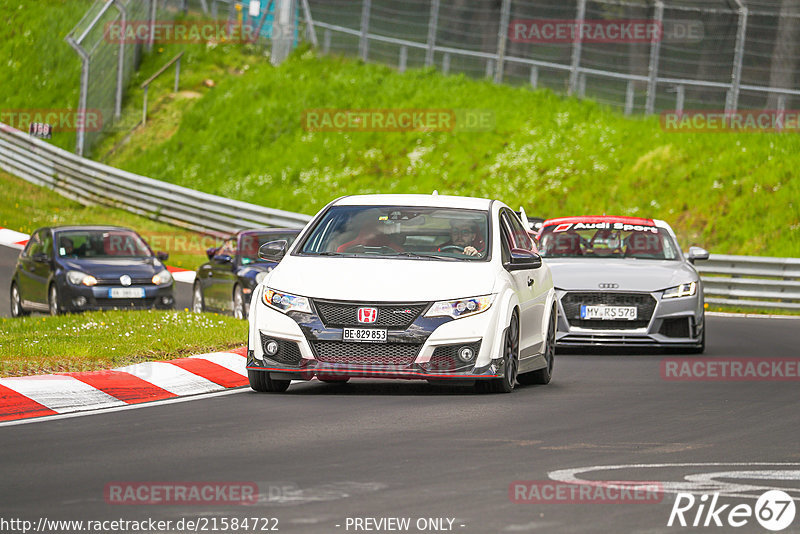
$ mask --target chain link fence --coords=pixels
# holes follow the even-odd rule
[[[657,0],[653,1],[587,0],[404,0],[309,0],[313,20],[323,52],[341,53],[396,66],[401,69],[434,65],[444,72],[458,72],[512,84],[525,84],[589,98],[622,109],[627,113],[693,109],[728,110],[765,108],[781,110],[800,105],[798,66],[800,59],[800,3],[796,0]],[[614,34],[613,28],[627,24],[636,29],[656,27],[654,35]],[[583,38],[572,38],[569,29],[584,31],[576,23],[587,27]],[[552,25],[568,30],[565,35],[553,34]]]

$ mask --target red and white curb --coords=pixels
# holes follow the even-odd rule
[[[27,243],[30,236],[28,234],[22,233],[6,228],[0,228],[0,245],[18,249],[22,249]],[[195,278],[195,271],[185,269],[171,266],[166,266],[167,270],[171,273],[173,277],[177,282],[188,283],[193,283]]]
[[[23,377],[0,378],[0,421],[8,421],[117,407],[218,391],[248,385],[246,366],[246,347],[230,351],[202,354],[174,360],[141,363],[103,371],[52,374]]]

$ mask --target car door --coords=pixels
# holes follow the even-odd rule
[[[208,289],[206,295],[211,296],[210,301],[213,302],[213,308],[222,311],[231,311],[231,301],[234,282],[235,281],[234,272],[236,253],[236,239],[232,238],[225,241],[222,246],[213,257],[210,263],[210,268]]]
[[[513,271],[509,273],[513,280],[520,304],[520,360],[535,356],[540,352],[544,337],[542,333],[542,323],[547,296],[546,277],[546,269],[539,268]],[[523,250],[532,252],[536,252],[535,246],[529,234],[517,217],[510,209],[504,209],[501,215],[501,232],[504,250],[503,254],[510,254],[511,249]]]
[[[49,280],[52,261],[52,251],[48,254],[45,249],[45,241],[49,235],[49,229],[41,229],[31,237],[20,259],[20,268],[19,283],[21,300],[40,305],[47,305],[47,284]]]

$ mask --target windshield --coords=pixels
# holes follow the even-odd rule
[[[300,253],[312,255],[340,255],[358,257],[395,257],[451,260],[486,260],[488,256],[488,211],[445,208],[390,206],[336,206],[327,211],[313,229],[301,247]]]
[[[58,257],[83,258],[91,259],[96,258],[115,258],[152,257],[152,252],[145,242],[135,232],[124,230],[76,230],[60,232],[57,235]]]
[[[294,242],[299,232],[290,232],[282,233],[270,232],[256,233],[250,233],[242,234],[239,239],[239,252],[242,264],[246,265],[254,263],[275,263],[258,258],[258,251],[260,246],[268,242],[274,241],[285,240],[290,245]]]
[[[584,224],[569,224],[551,225],[544,228],[540,236],[540,250],[543,257],[622,258],[668,260],[680,260],[679,250],[675,242],[666,230],[652,226],[636,225],[635,230],[628,225],[614,223]]]

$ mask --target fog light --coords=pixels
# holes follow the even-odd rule
[[[274,340],[268,340],[264,346],[265,353],[270,356],[274,356],[278,351],[278,343]]]
[[[164,305],[170,305],[172,304],[174,300],[173,297],[165,296],[163,296],[162,298],[161,296],[161,300]]]
[[[474,350],[468,346],[463,346],[458,349],[457,353],[458,359],[465,363],[469,363],[474,360],[476,355]]]
[[[86,305],[87,301],[86,297],[82,296],[80,296],[74,299],[73,300],[73,304],[78,307],[82,307]]]

